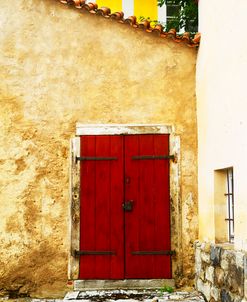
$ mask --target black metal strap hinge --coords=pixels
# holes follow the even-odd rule
[[[81,157],[76,157],[76,162],[79,161],[105,161],[110,160],[110,161],[119,159],[116,157],[103,157],[101,156],[97,157],[83,156]]]
[[[80,251],[75,250],[74,252],[75,256],[91,255],[116,255],[116,252],[114,251],[94,251],[78,250]]]

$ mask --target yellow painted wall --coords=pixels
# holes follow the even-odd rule
[[[143,17],[147,19],[148,17],[152,20],[158,20],[158,8],[157,0],[113,0],[115,1],[109,0],[96,0],[97,4],[98,4],[100,8],[102,6],[106,6],[110,8],[112,12],[123,11],[125,12],[124,8],[126,7],[133,8],[132,14],[130,15],[134,15],[138,17],[137,18]],[[130,16],[125,14],[125,18]],[[167,20],[159,20],[164,22]]]
[[[134,3],[134,15],[139,16],[146,18],[150,18],[152,20],[158,20],[158,11],[157,0],[135,0]]]
[[[0,241],[1,245],[0,264],[0,281],[1,295],[13,289],[20,293],[47,297],[62,296],[66,290],[69,248],[68,230],[69,212],[69,154],[70,140],[75,134],[76,123],[103,123],[166,124],[175,126],[175,133],[181,138],[181,187],[180,206],[182,214],[181,227],[182,246],[179,259],[183,264],[182,270],[174,269],[174,277],[181,283],[193,276],[193,243],[197,236],[197,147],[195,89],[195,67],[196,51],[184,45],[149,34],[109,19],[79,11],[57,1],[45,0],[21,0],[14,3],[5,0],[1,5],[0,19],[2,31],[0,37],[0,163],[1,167],[0,182]]]
[[[247,250],[247,214],[246,180],[247,162],[246,158],[247,150],[247,102],[246,81],[247,59],[247,41],[243,36],[246,23],[245,13],[247,9],[247,2],[243,0],[236,1],[232,0],[224,1],[200,0],[199,30],[202,36],[197,65],[197,94],[199,161],[199,196],[200,240],[214,240],[215,236],[214,211],[214,170],[233,166],[234,171],[235,197],[235,248]]]
[[[109,0],[97,0],[96,3],[97,3],[99,7],[101,7],[105,6],[110,8],[112,13],[120,11],[122,11],[122,0],[113,0],[115,1]]]

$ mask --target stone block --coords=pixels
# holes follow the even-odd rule
[[[229,259],[223,259],[220,261],[220,265],[223,270],[227,271],[229,268]]]
[[[218,301],[220,298],[220,292],[219,288],[218,288],[214,286],[212,286],[211,291],[211,297],[216,301]]]
[[[224,302],[233,302],[233,301],[229,293],[229,292],[224,289],[223,288],[220,295],[221,297],[221,301]]]
[[[206,280],[211,281],[209,282],[214,283],[214,267],[212,266],[210,266],[206,268],[205,274]]]
[[[194,243],[194,247],[197,248],[199,248],[200,250],[201,246],[201,242],[198,240],[197,239]]]
[[[209,301],[211,296],[211,287],[209,283],[210,282],[204,282],[200,279],[198,279],[196,286],[197,286],[197,290],[202,293],[205,297],[207,301]]]
[[[244,296],[247,301],[247,279],[245,279],[244,282]]]
[[[243,300],[242,297],[241,297],[237,295],[231,295],[232,301],[237,302],[241,302]]]
[[[210,254],[205,252],[201,252],[201,260],[206,263],[209,264],[210,264]]]
[[[205,271],[203,270],[201,270],[199,274],[199,278],[203,280],[204,282],[205,280]]]
[[[225,276],[225,285],[230,289],[232,293],[236,294],[242,297],[244,296],[244,275],[243,268],[237,267],[236,264],[231,264]]]
[[[247,255],[245,255],[244,258],[244,278],[247,279]]]
[[[236,263],[236,255],[235,257],[236,252],[233,250],[222,249],[221,254],[221,260],[227,260],[227,262],[232,263]]]
[[[200,248],[196,248],[195,251],[195,260],[196,262],[200,262],[201,260],[201,249]]]
[[[205,283],[204,286],[204,292],[203,292],[206,299],[209,301],[211,296],[211,288],[209,283]]]
[[[201,265],[202,261],[201,260],[201,250],[197,248],[195,251],[195,270],[197,275],[200,273],[201,269]]]
[[[216,267],[215,270],[215,275],[214,273],[215,277],[214,281],[216,285],[216,286],[221,287],[223,286],[224,282],[224,270],[222,268],[218,267]]]
[[[207,253],[211,252],[210,251],[211,245],[209,242],[205,242],[201,243],[201,250]]]
[[[220,265],[221,253],[221,249],[222,251],[221,247],[211,246],[210,255],[210,260],[211,260],[213,265],[216,266]]]
[[[244,266],[245,254],[242,252],[237,251],[235,256],[236,258],[236,265],[240,268],[244,268]]]
[[[200,290],[198,289],[202,286],[200,285],[204,282],[202,280],[198,278],[198,279],[195,280],[195,288],[198,292]]]
[[[74,290],[78,291],[93,290],[100,290],[117,289],[121,288],[123,289],[152,288],[160,288],[166,284],[167,286],[174,287],[175,283],[174,279],[125,279],[123,280],[75,280],[74,283]]]

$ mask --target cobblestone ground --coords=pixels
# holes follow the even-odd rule
[[[80,302],[78,301],[85,302],[141,302],[139,301],[146,302],[205,302],[205,300],[201,294],[195,291],[175,291],[171,293],[165,292],[161,290],[109,290],[95,291],[89,290],[91,291],[76,291],[67,293],[64,299],[34,299],[28,298],[16,299],[0,298],[0,301],[12,302],[16,301],[21,302]]]

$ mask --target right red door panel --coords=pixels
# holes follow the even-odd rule
[[[126,206],[125,213],[125,278],[140,278],[144,279],[153,278],[171,278],[171,264],[169,252],[171,248],[170,243],[170,220],[169,197],[169,160],[161,157],[169,154],[169,135],[130,135],[125,137],[125,202]]]

